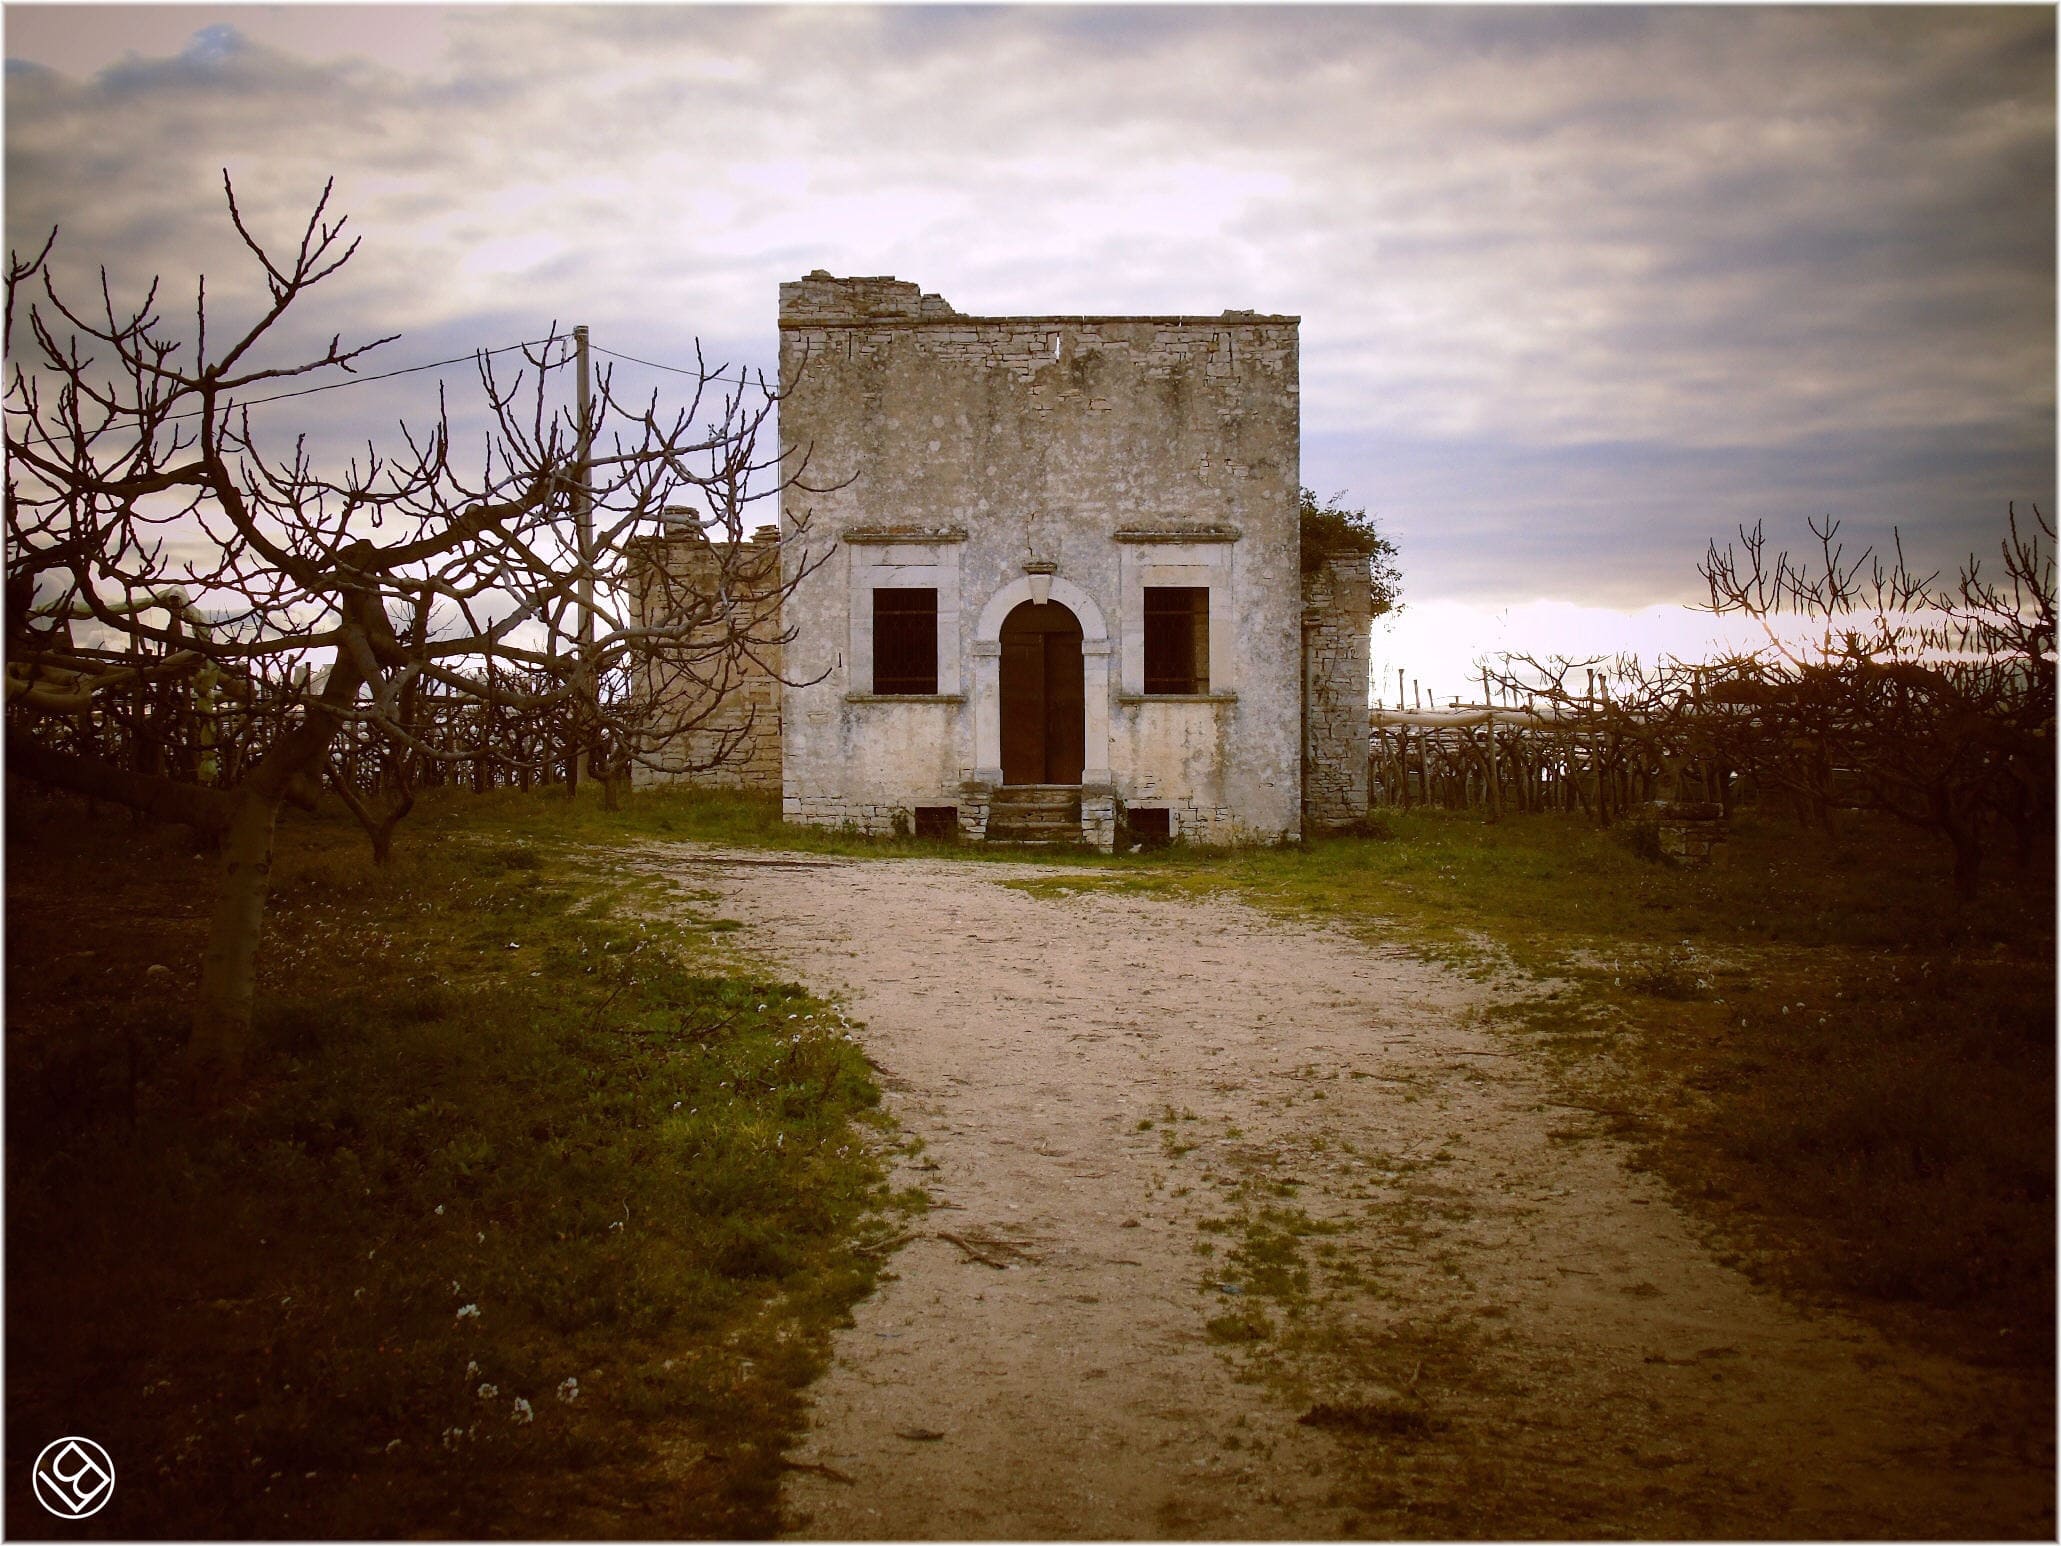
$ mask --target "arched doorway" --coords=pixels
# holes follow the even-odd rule
[[[1081,622],[1071,610],[1057,602],[1037,603],[1025,601],[1009,612],[1000,629],[1000,670],[1001,764],[1004,784],[1081,784],[1085,750],[1085,705]]]

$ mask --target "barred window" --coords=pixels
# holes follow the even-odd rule
[[[930,695],[938,693],[938,659],[937,640],[938,590],[931,588],[877,588],[873,590],[873,693],[887,695]]]
[[[1143,588],[1144,636],[1144,693],[1149,694],[1199,694],[1209,692],[1208,586],[1147,586]]]

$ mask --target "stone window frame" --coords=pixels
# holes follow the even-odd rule
[[[1229,527],[1121,530],[1114,535],[1119,548],[1121,645],[1118,700],[1125,703],[1235,702],[1237,694],[1235,552],[1241,533]],[[1209,691],[1196,694],[1148,694],[1144,687],[1144,592],[1147,587],[1197,587],[1207,589]]]
[[[961,562],[967,533],[957,528],[934,531],[855,529],[841,534],[848,557],[848,701],[856,703],[963,702],[963,679],[959,645]],[[929,694],[880,694],[873,692],[873,594],[876,589],[934,589],[937,593],[937,691]]]

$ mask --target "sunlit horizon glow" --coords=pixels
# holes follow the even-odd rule
[[[1915,568],[1948,570],[1995,547],[2008,505],[2052,507],[2055,478],[2055,17],[2051,8],[444,7],[10,5],[5,13],[8,242],[31,251],[58,224],[60,279],[87,288],[103,260],[120,296],[163,274],[167,315],[185,316],[199,270],[223,318],[258,304],[254,273],[222,216],[224,166],[259,232],[287,239],[328,177],[364,248],[294,321],[284,348],[401,332],[366,368],[393,369],[590,324],[596,345],[665,364],[771,368],[777,285],[815,268],[912,279],[970,314],[1291,312],[1302,317],[1303,483],[1370,510],[1401,550],[1407,611],[1376,634],[1377,659],[1459,694],[1476,655],[1510,646],[1563,654],[1700,650],[1713,620],[1690,612],[1705,544],[1759,523],[1793,545],[1831,516],[1860,548],[1901,532]],[[359,446],[435,409],[435,376],[328,393],[263,410],[329,447]],[[675,391],[679,377],[614,360],[625,392]],[[460,402],[470,370],[441,372]]]
[[[1767,648],[1772,636],[1798,646],[1823,633],[1822,625],[1786,616],[1771,620],[1770,627],[1742,615],[1721,616],[1682,603],[1660,603],[1636,609],[1587,606],[1562,600],[1536,599],[1502,606],[1445,600],[1405,607],[1393,617],[1377,621],[1373,635],[1375,700],[1387,706],[1398,706],[1398,667],[1405,676],[1410,707],[1420,689],[1425,706],[1483,702],[1481,669],[1500,672],[1507,657],[1530,657],[1541,662],[1595,660],[1606,670],[1617,657],[1631,656],[1650,669],[1666,658],[1686,663],[1714,661]]]

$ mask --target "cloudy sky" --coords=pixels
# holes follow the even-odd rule
[[[1304,481],[1372,509],[1402,548],[1409,610],[1377,648],[1433,681],[1457,682],[1474,648],[1574,642],[1635,612],[1650,644],[1690,597],[1705,540],[1758,520],[1789,536],[1828,514],[1865,542],[1897,527],[1928,566],[1994,546],[2009,501],[2051,509],[2055,478],[2055,12],[2051,7],[913,8],[7,6],[6,234],[19,249],[59,224],[67,259],[108,264],[119,284],[205,271],[224,306],[239,273],[218,192],[225,165],[260,230],[287,235],[328,176],[365,245],[305,335],[403,333],[379,358],[399,367],[588,322],[597,344],[649,359],[771,365],[776,284],[814,268],[915,279],[969,313],[1278,311],[1302,316]],[[428,399],[421,377],[309,399],[327,426],[361,434]],[[671,379],[620,365],[624,386]]]

